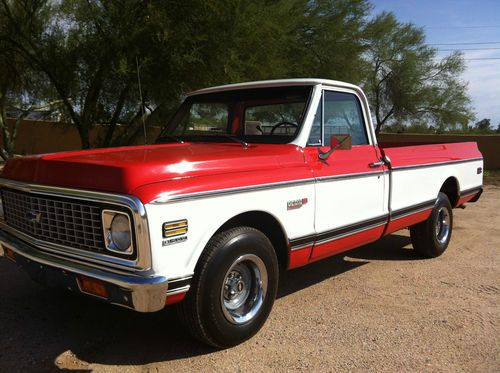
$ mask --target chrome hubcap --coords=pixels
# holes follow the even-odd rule
[[[268,282],[267,270],[262,260],[258,257],[252,254],[246,254],[236,259],[227,272],[223,284],[221,291],[221,304],[223,313],[227,320],[234,324],[241,324],[250,320],[258,313],[262,306],[266,295]]]
[[[438,212],[436,222],[435,232],[437,241],[442,244],[446,242],[448,238],[450,230],[450,216],[449,211],[445,207],[441,207]]]

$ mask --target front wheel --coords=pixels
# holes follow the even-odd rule
[[[248,339],[258,332],[265,322],[273,306],[278,284],[278,264],[276,254],[270,241],[262,232],[250,227],[238,227],[215,235],[209,242],[196,268],[191,288],[183,302],[179,305],[180,317],[193,336],[203,342],[218,348],[224,348],[236,345]]]
[[[411,241],[414,248],[418,253],[426,257],[433,258],[442,255],[448,246],[449,242],[451,238],[453,222],[452,208],[449,200],[446,194],[440,192],[431,214],[427,220],[416,225],[410,227],[410,231]]]

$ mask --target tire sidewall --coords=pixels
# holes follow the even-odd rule
[[[453,227],[453,217],[451,204],[447,196],[443,193],[439,193],[438,198],[432,212],[430,222],[429,229],[429,233],[431,237],[433,245],[433,249],[435,255],[441,255],[446,249],[451,239]],[[444,207],[448,209],[450,220],[449,234],[445,242],[442,243],[438,241],[435,232],[436,223],[438,218],[438,213],[441,207]]]
[[[278,280],[278,267],[276,255],[272,245],[265,235],[253,228],[235,230],[215,251],[206,270],[200,278],[201,284],[199,309],[201,319],[214,343],[222,347],[227,347],[235,345],[253,336],[264,324],[272,308],[276,296]],[[235,261],[241,256],[246,254],[253,254],[257,256],[263,261],[267,271],[268,279],[268,286],[262,307],[252,319],[243,324],[234,324],[228,321],[222,312],[221,297],[221,291],[227,272]]]

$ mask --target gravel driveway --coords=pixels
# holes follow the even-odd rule
[[[466,210],[455,210],[455,225],[451,244],[444,256],[430,261],[417,258],[412,251],[407,231],[398,232],[378,242],[297,270],[285,273],[280,282],[279,296],[269,320],[258,335],[240,346],[224,351],[214,351],[190,339],[179,325],[174,313],[170,310],[153,314],[140,314],[61,291],[50,290],[38,285],[5,259],[0,259],[0,371],[51,371],[61,369],[107,371],[245,371],[280,371],[303,370],[321,371],[456,372],[500,372],[500,186],[487,186],[481,200],[475,204],[469,204]]]

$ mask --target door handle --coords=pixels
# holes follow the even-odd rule
[[[374,168],[379,167],[384,165],[386,163],[383,161],[379,161],[375,162],[369,163],[369,167],[372,168]]]

